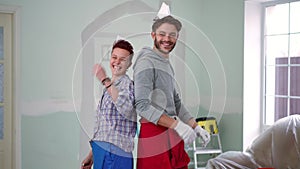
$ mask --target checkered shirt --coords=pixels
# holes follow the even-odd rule
[[[132,152],[134,148],[134,138],[136,133],[137,125],[137,115],[134,106],[134,90],[133,81],[127,76],[129,75],[124,75],[117,80],[113,85],[118,89],[119,93],[117,100],[114,102],[111,97],[108,93],[106,89],[104,89],[102,97],[98,104],[96,116],[96,124],[94,130],[94,136],[92,140],[97,141],[103,141],[111,143],[119,147],[127,152]]]

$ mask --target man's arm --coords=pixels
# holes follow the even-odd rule
[[[157,124],[165,127],[175,129],[173,128],[177,125],[178,121],[173,118],[168,116],[169,115],[163,114],[162,115],[159,119]],[[188,125],[192,128],[194,129],[198,125],[194,118],[192,118],[188,121]]]
[[[159,119],[157,124],[161,126],[163,126],[167,128],[172,128],[173,130],[176,125],[177,125],[178,121],[177,121],[173,118],[172,118],[165,114],[162,114],[160,118]]]
[[[188,125],[184,123],[179,119],[177,117],[177,119],[167,116],[169,115],[164,114],[159,118],[158,122],[158,126],[159,125],[169,128],[174,129],[177,133],[184,141],[184,142],[188,144],[192,143],[195,139],[196,138],[196,134],[192,128]]]
[[[174,104],[175,102],[176,111],[178,115],[179,118],[185,123],[189,125],[193,128],[195,128],[197,124],[195,120],[182,103],[178,93],[175,89],[173,94],[174,96]]]

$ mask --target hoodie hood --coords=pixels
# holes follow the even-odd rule
[[[167,59],[162,56],[161,56],[151,48],[149,47],[143,47],[140,51],[137,56],[137,59],[141,58],[145,56],[150,57],[152,59],[165,62],[169,62],[169,59]]]
[[[135,64],[133,65],[133,69],[136,65],[136,64],[139,60],[146,59],[146,58],[151,61],[154,65],[169,64],[170,64],[169,59],[167,59],[160,55],[151,48],[149,47],[143,47],[139,52],[136,57],[137,58]]]

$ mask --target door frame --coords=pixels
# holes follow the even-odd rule
[[[21,60],[20,55],[21,57],[20,48],[20,39],[21,25],[20,27],[21,19],[21,7],[16,5],[0,5],[0,13],[3,13],[12,14],[13,18],[12,19],[13,26],[12,27],[12,71],[13,69],[12,76],[12,85],[13,89],[12,94],[12,132],[13,130],[12,137],[12,168],[15,169],[21,169],[21,121],[21,98],[20,100],[21,92],[20,63]]]

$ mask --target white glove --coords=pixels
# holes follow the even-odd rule
[[[209,142],[210,140],[210,136],[209,132],[204,129],[198,125],[197,125],[194,130],[194,131],[198,137],[200,137],[202,139],[202,143],[205,148],[206,146]]]
[[[195,139],[197,137],[196,134],[190,126],[184,123],[178,119],[177,122],[178,120],[178,122],[174,129],[178,134],[184,141],[187,144],[191,144]]]

